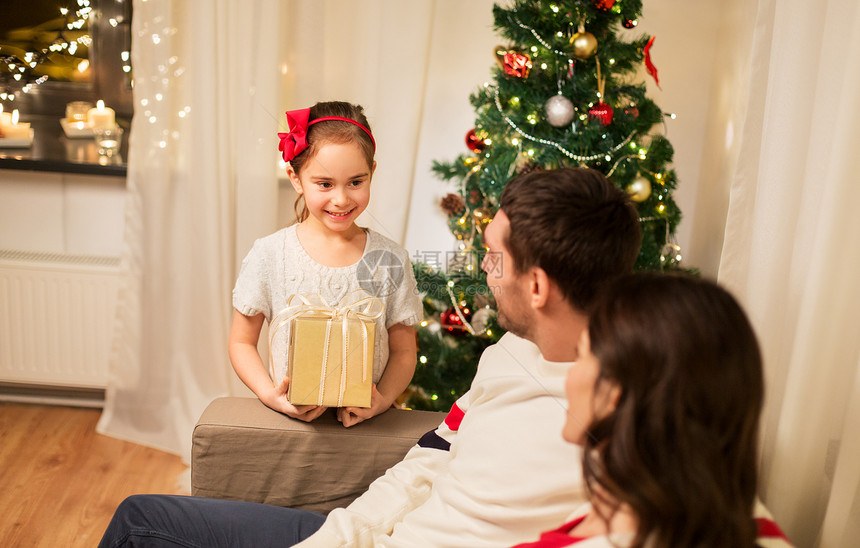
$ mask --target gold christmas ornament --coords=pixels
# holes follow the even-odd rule
[[[640,203],[645,201],[651,194],[651,184],[649,180],[641,175],[637,175],[631,183],[626,187],[626,191],[633,201]]]
[[[571,51],[574,57],[580,60],[586,60],[593,56],[596,53],[598,45],[597,41],[594,35],[589,32],[585,31],[584,27],[580,26],[578,32],[571,36],[570,41]]]
[[[484,207],[477,208],[472,211],[472,216],[474,221],[474,225],[477,231],[482,234],[486,226],[492,221],[493,216],[493,212],[490,208]]]

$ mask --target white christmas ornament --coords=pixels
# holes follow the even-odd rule
[[[678,267],[682,261],[681,248],[676,244],[670,242],[664,245],[661,251],[660,262],[661,260],[661,268],[672,267]]]
[[[552,97],[545,103],[544,108],[547,120],[553,127],[562,127],[567,125],[574,119],[574,107],[571,101],[562,95],[559,94]]]
[[[487,307],[480,309],[474,313],[470,322],[476,333],[483,333],[487,330],[487,325],[493,313],[491,309]]]

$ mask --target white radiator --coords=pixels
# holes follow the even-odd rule
[[[0,383],[20,383],[46,386],[92,388],[103,388],[107,385],[108,364],[119,281],[119,259],[17,252],[0,250]]]

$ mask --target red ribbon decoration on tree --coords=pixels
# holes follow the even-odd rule
[[[504,54],[504,71],[509,76],[519,77],[524,79],[528,77],[532,65],[530,57],[527,55],[512,51],[510,51]]]
[[[657,84],[658,88],[662,89],[659,84],[658,74],[656,66],[652,62],[650,54],[650,50],[656,37],[652,36],[645,47],[643,51],[645,58],[644,60],[647,71],[654,79]]]

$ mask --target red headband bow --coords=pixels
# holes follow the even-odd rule
[[[332,120],[348,122],[362,129],[369,136],[375,151],[375,141],[369,129],[358,122],[349,118],[334,116],[320,117],[308,122],[310,114],[310,109],[306,108],[286,112],[286,116],[289,129],[289,133],[278,133],[280,141],[279,146],[279,151],[281,151],[285,162],[289,162],[306,149],[309,145],[307,141],[308,127],[319,122]]]

